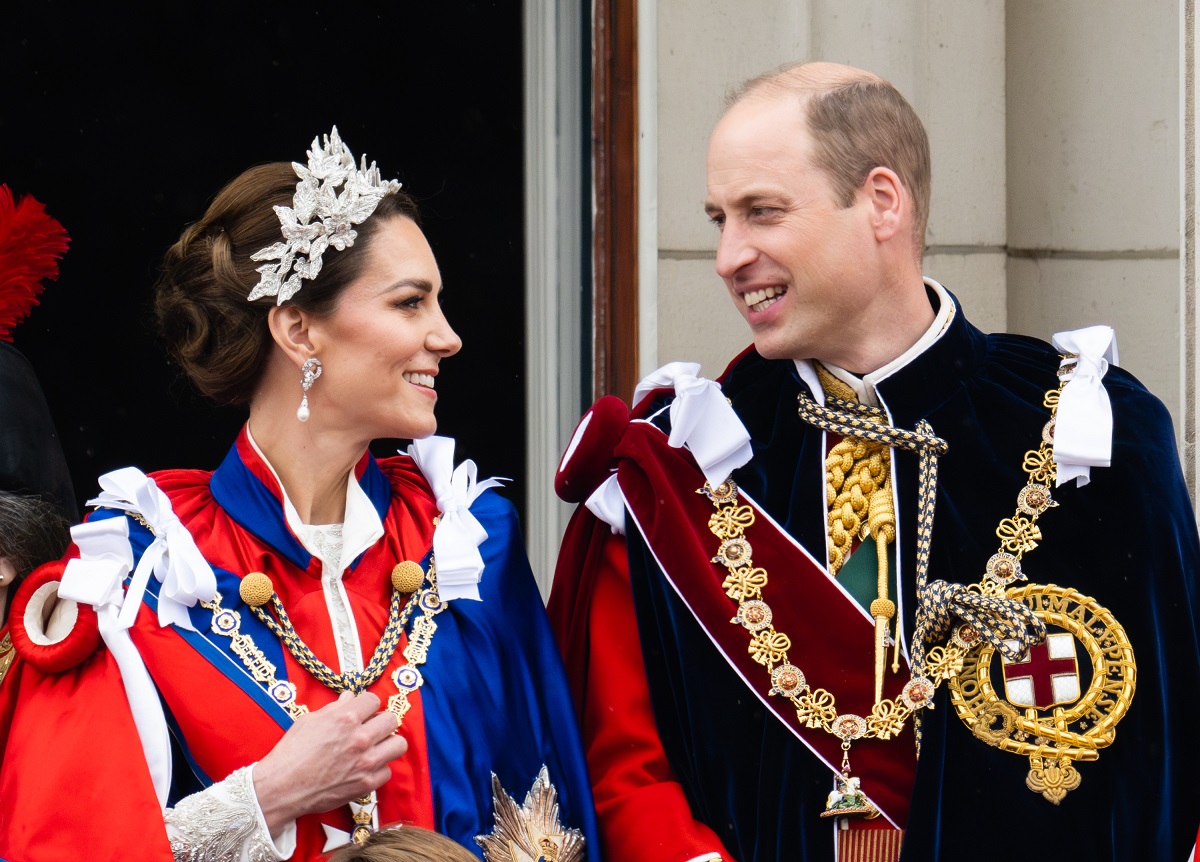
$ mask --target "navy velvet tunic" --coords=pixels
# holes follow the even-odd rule
[[[902,862],[1060,858],[1096,860],[1187,859],[1200,815],[1194,775],[1200,763],[1200,653],[1196,629],[1198,537],[1192,506],[1183,481],[1169,415],[1163,405],[1129,374],[1113,366],[1104,379],[1114,413],[1112,468],[1092,468],[1090,485],[1055,489],[1060,505],[1038,520],[1045,539],[1022,560],[1029,582],[1074,588],[1110,610],[1129,635],[1137,664],[1136,693],[1110,747],[1101,749],[1098,761],[1076,764],[1083,781],[1057,807],[1025,787],[1029,758],[985,745],[957,717],[944,684],[923,717],[923,737],[903,849]],[[746,690],[658,569],[636,529],[627,540],[639,627],[659,733],[696,817],[713,828],[740,862],[833,859],[833,829],[819,815],[831,786],[831,773]],[[1045,391],[1057,387],[1058,354],[1044,342],[1016,335],[985,335],[965,321],[960,309],[937,343],[877,387],[897,426],[910,429],[926,418],[950,448],[940,461],[929,578],[969,584],[979,582],[988,558],[998,550],[997,525],[1014,512],[1017,493],[1024,485],[1023,454],[1036,447],[1050,412],[1042,404]],[[819,560],[825,555],[824,444],[822,432],[799,419],[795,405],[803,384],[791,361],[766,361],[751,349],[727,369],[722,388],[753,438],[754,460],[733,474],[737,482]],[[894,449],[905,632],[913,632],[917,455]],[[788,600],[804,603],[804,585],[772,571]],[[911,734],[883,744],[903,747],[896,756],[915,756]],[[792,658],[803,668],[804,655],[794,650]]]

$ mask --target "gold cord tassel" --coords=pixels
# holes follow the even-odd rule
[[[877,556],[877,598],[871,603],[870,612],[875,619],[875,703],[880,703],[882,699],[890,621],[895,615],[895,604],[889,598],[888,544],[895,541],[895,515],[889,473],[885,477],[881,487],[872,494],[869,501],[870,514],[866,530],[875,541]],[[889,450],[885,449],[883,460],[887,467]]]
[[[895,604],[889,597],[888,544],[894,544],[896,535],[890,464],[891,449],[886,443],[869,441],[859,437],[847,436],[833,446],[826,457],[827,501],[829,515],[828,548],[831,574],[837,575],[850,554],[854,539],[874,538],[876,544],[878,580],[876,599],[870,604],[870,613],[874,617],[875,703],[881,702],[887,662],[887,641],[891,630],[890,622],[895,615]],[[826,394],[849,401],[858,400],[853,390],[817,363],[817,372]],[[899,672],[899,639],[897,631],[892,667],[894,674]]]

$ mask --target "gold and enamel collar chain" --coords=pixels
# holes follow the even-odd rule
[[[409,696],[424,683],[419,666],[424,663],[437,625],[433,618],[446,607],[437,590],[436,562],[431,554],[428,573],[413,561],[404,561],[394,567],[391,575],[392,585],[388,622],[370,661],[362,671],[335,672],[317,657],[298,635],[268,576],[258,572],[249,573],[240,581],[239,594],[251,611],[278,638],[300,665],[320,683],[333,691],[362,693],[379,678],[390,663],[406,624],[417,607],[423,614],[414,621],[412,633],[403,654],[407,662],[391,674],[398,693],[389,697],[387,709],[397,717],[397,731],[411,707]],[[237,612],[220,608],[219,593],[213,603],[201,603],[213,612],[212,631],[232,637],[231,648],[242,660],[254,678],[265,686],[269,694],[295,718],[307,711],[307,707],[297,702],[294,682],[277,680],[276,669],[248,635],[239,634],[240,618]],[[373,791],[349,804],[354,825],[350,840],[359,845],[363,845],[371,833],[378,800]],[[278,618],[272,618],[265,609],[268,603]],[[412,593],[407,601],[401,603],[401,594]]]
[[[376,681],[390,662],[402,632],[415,607],[421,607],[422,615],[413,624],[413,630],[403,654],[407,663],[392,674],[399,692],[388,700],[388,708],[401,722],[410,708],[407,697],[424,682],[418,667],[425,662],[437,625],[432,618],[446,607],[438,592],[436,562],[431,553],[428,572],[412,560],[399,562],[391,572],[392,592],[387,625],[371,660],[363,671],[335,672],[317,658],[296,632],[267,575],[259,572],[248,573],[239,583],[239,595],[252,611],[284,645],[298,662],[323,685],[339,693],[343,691],[361,692]],[[223,608],[219,590],[211,601],[199,601],[200,605],[212,613],[211,631],[231,639],[231,649],[241,660],[254,679],[264,687],[270,697],[294,718],[309,711],[296,701],[296,685],[276,677],[277,669],[250,636],[240,632],[241,618],[238,611]],[[157,531],[140,513],[121,509],[157,537]],[[270,602],[280,621],[273,620],[262,607]],[[399,600],[402,594],[412,594],[402,606]]]
[[[431,554],[428,573],[416,562],[404,561],[394,567],[391,577],[393,587],[387,624],[369,663],[362,671],[335,672],[319,659],[298,635],[268,576],[257,572],[248,573],[240,582],[239,594],[250,609],[284,645],[300,665],[320,683],[333,691],[361,693],[378,680],[390,662],[406,625],[417,607],[423,612],[413,623],[412,632],[403,653],[406,663],[391,674],[398,693],[389,697],[387,709],[397,717],[397,731],[411,707],[409,696],[424,683],[420,667],[426,660],[430,644],[437,627],[433,617],[446,607],[438,594],[436,564]],[[296,700],[297,690],[294,683],[276,678],[277,670],[249,635],[240,633],[240,614],[236,611],[222,608],[219,592],[213,602],[201,602],[202,606],[213,612],[211,631],[231,638],[231,649],[242,661],[255,680],[264,686],[270,696],[295,719],[309,710]],[[349,804],[354,827],[350,838],[355,844],[363,845],[371,833],[378,799],[373,791]],[[264,608],[269,604],[279,619],[273,619]],[[407,602],[400,602],[403,593],[412,593]]]
[[[370,662],[362,671],[335,672],[317,658],[296,632],[268,577],[263,573],[250,572],[240,581],[239,594],[250,609],[280,640],[301,666],[323,685],[336,692],[349,691],[359,693],[375,682],[390,663],[401,634],[417,607],[423,612],[413,623],[413,630],[403,654],[407,663],[392,674],[399,693],[389,698],[388,709],[401,721],[409,709],[408,696],[424,682],[418,668],[426,659],[430,642],[437,627],[433,619],[445,606],[437,592],[436,565],[431,557],[428,574],[416,562],[406,561],[397,565],[392,573],[393,588],[387,625]],[[250,636],[240,631],[240,612],[222,607],[222,597],[219,592],[211,602],[199,602],[212,613],[211,629],[215,634],[230,638],[232,651],[239,657],[252,677],[264,687],[270,697],[294,718],[307,712],[308,708],[296,700],[297,692],[295,683],[277,678],[277,669]],[[264,610],[268,603],[280,618],[276,621]],[[401,602],[402,589],[413,594],[406,602]]]
[[[801,668],[790,661],[791,638],[772,626],[772,610],[763,597],[770,577],[765,569],[752,565],[752,547],[745,533],[757,520],[753,507],[738,504],[738,491],[731,478],[713,489],[707,482],[699,491],[712,501],[716,510],[709,520],[709,529],[721,542],[712,562],[724,565],[728,573],[722,585],[727,595],[738,604],[732,623],[741,625],[750,635],[750,657],[768,671],[771,687],[768,694],[785,696],[793,703],[799,723],[811,729],[819,729],[840,738],[843,757],[837,791],[831,794],[823,816],[879,815],[850,771],[849,755],[853,741],[873,738],[885,741],[899,734],[908,718],[931,704],[939,683],[955,674],[967,647],[954,643],[925,652],[925,643],[942,635],[956,616],[966,620],[977,641],[1019,657],[1026,647],[1044,639],[1045,627],[1029,608],[986,587],[990,574],[979,584],[968,586],[941,581],[927,582],[937,476],[937,460],[948,448],[924,419],[913,432],[892,427],[882,410],[831,397],[828,408],[817,404],[804,392],[799,397],[799,417],[821,429],[846,436],[855,436],[916,452],[919,457],[916,578],[918,604],[912,648],[912,675],[897,698],[877,698],[868,716],[839,711],[834,693],[810,686]],[[1051,503],[1046,489],[1046,505],[1032,517],[1031,524]]]
[[[1055,505],[1050,489],[1058,478],[1053,449],[1059,397],[1066,379],[1056,389],[1045,392],[1044,405],[1052,412],[1037,449],[1027,451],[1022,465],[1029,479],[1018,495],[1015,515],[1002,521],[996,531],[1001,547],[987,562],[985,576],[977,588],[981,595],[1019,601],[1043,622],[1059,629],[1017,655],[1009,642],[998,646],[980,639],[977,628],[967,622],[956,626],[947,645],[930,650],[929,665],[948,682],[951,701],[959,717],[976,737],[991,746],[1030,758],[1026,787],[1056,805],[1082,781],[1074,762],[1096,760],[1100,749],[1114,742],[1115,727],[1130,707],[1136,684],[1136,664],[1131,644],[1124,630],[1110,612],[1091,597],[1053,584],[1029,584],[1022,566],[1023,556],[1038,547],[1043,538],[1037,519]],[[1082,645],[1091,662],[1091,682],[1084,691],[1075,646]],[[993,656],[1001,653],[1001,681],[992,682]],[[1067,378],[1075,368],[1066,355],[1060,378]]]
[[[402,632],[417,606],[423,613],[413,622],[412,631],[404,651],[405,664],[391,674],[398,693],[389,697],[387,709],[397,717],[397,731],[411,707],[409,698],[424,682],[419,666],[425,662],[437,625],[433,618],[446,607],[438,592],[436,563],[432,554],[427,572],[415,561],[398,562],[391,573],[392,589],[388,622],[371,660],[363,671],[335,672],[319,659],[297,634],[267,575],[259,572],[248,573],[239,583],[239,594],[250,609],[285,646],[301,666],[323,685],[335,691],[362,692],[377,680],[389,664]],[[262,686],[270,698],[295,719],[310,710],[297,700],[297,687],[292,681],[278,679],[276,668],[251,636],[240,631],[241,613],[223,607],[219,590],[212,600],[198,603],[212,614],[211,632],[230,639],[230,647],[254,680]],[[348,804],[355,825],[350,839],[361,846],[371,834],[378,800],[374,791]],[[146,519],[137,512],[125,511],[154,535],[158,535]],[[269,603],[279,618],[276,622],[263,608]],[[401,605],[400,595],[410,593],[410,598]]]

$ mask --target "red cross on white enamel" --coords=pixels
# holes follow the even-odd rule
[[[1024,679],[1028,679],[1032,694],[1033,704],[1017,704],[1045,709],[1065,701],[1055,694],[1054,678],[1065,676],[1078,677],[1078,665],[1074,655],[1058,657],[1051,656],[1049,638],[1071,638],[1071,635],[1050,635],[1046,642],[1029,648],[1027,659],[1012,663],[1004,662],[1004,675],[1006,682],[1013,682]]]

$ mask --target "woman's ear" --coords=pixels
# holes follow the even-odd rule
[[[309,328],[312,317],[293,305],[273,306],[268,313],[268,323],[272,338],[288,357],[298,367],[317,353],[311,341]]]
[[[12,583],[16,578],[16,571],[14,566],[8,557],[0,556],[0,587],[6,586]]]

